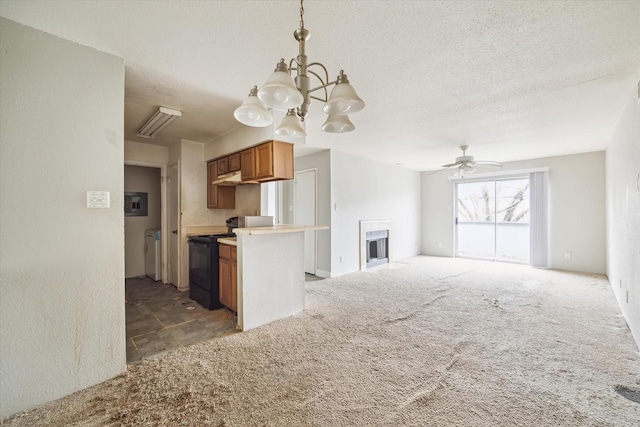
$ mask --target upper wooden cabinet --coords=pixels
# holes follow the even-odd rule
[[[214,209],[235,209],[235,187],[220,186],[213,184],[219,174],[218,161],[214,161],[208,162],[207,167],[207,207]]]
[[[238,152],[232,154],[227,157],[228,159],[228,172],[233,172],[240,171],[241,169],[241,154],[242,153]]]
[[[228,156],[223,157],[216,160],[217,164],[217,175],[219,176],[238,171],[240,171],[241,167],[240,152],[232,154]]]
[[[207,177],[207,208],[230,209],[235,209],[235,186],[225,185],[216,185],[212,183],[220,176],[234,172],[241,171],[241,180],[247,183],[254,183],[293,179],[294,175],[293,144],[280,141],[273,140],[264,142],[255,146],[208,162]]]
[[[228,173],[228,157],[224,157],[224,158],[219,159],[215,162],[217,162],[217,176],[220,176]]]
[[[246,181],[255,180],[256,171],[255,164],[255,149],[253,146],[252,148],[246,149],[241,152],[241,180]]]
[[[265,142],[254,147],[241,151],[242,180],[254,180],[262,182],[281,180],[293,179],[294,175],[293,146],[292,144],[274,140]]]

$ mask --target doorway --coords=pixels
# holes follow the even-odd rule
[[[463,257],[528,264],[530,259],[530,181],[528,176],[508,179],[457,183],[455,191],[456,202],[455,219],[456,257]]]
[[[295,173],[294,187],[294,223],[298,225],[317,225],[317,169],[309,169],[301,171]],[[305,272],[316,276],[317,260],[317,231],[306,231],[304,239],[304,264]]]

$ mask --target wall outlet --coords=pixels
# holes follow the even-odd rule
[[[565,252],[564,254],[564,258],[568,260],[569,259],[571,259],[571,253],[569,252]]]
[[[442,248],[443,247],[443,243],[440,242],[438,245],[439,248]]]
[[[344,262],[343,257],[344,256],[340,256],[339,258],[339,262],[342,263]]]

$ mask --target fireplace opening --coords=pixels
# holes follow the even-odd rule
[[[377,231],[370,231],[366,232],[366,268],[368,268],[387,263],[389,262],[388,253],[388,230],[379,230]]]

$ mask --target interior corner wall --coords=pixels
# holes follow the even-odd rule
[[[359,233],[361,220],[392,220],[389,246],[391,261],[397,261],[420,254],[421,215],[420,194],[420,172],[400,168],[396,166],[381,163],[336,151],[331,151],[331,236],[331,277],[358,271],[360,267],[360,242]]]
[[[548,226],[549,230],[550,268],[573,271],[605,274],[605,158],[604,151],[595,152],[504,163],[500,172],[524,170],[542,167],[549,167],[549,190],[548,194],[549,210]],[[454,256],[454,182],[447,179],[451,172],[442,171],[434,174],[422,173],[422,207],[423,211],[422,226],[422,253],[426,255],[439,256]],[[564,259],[564,252],[572,253],[571,259]]]
[[[147,216],[125,216],[125,278],[145,276],[145,230],[150,229],[161,229],[161,168],[125,165],[124,174],[124,192],[140,192],[147,193]]]
[[[606,152],[606,227],[607,231],[606,252],[606,271],[614,293],[636,342],[640,348],[640,142],[640,103],[635,87],[631,93],[619,123]]]
[[[53,400],[126,372],[125,330],[123,176],[124,60],[28,27],[0,18],[0,203],[0,418]],[[87,193],[90,189],[110,192],[110,208],[87,209]]]

